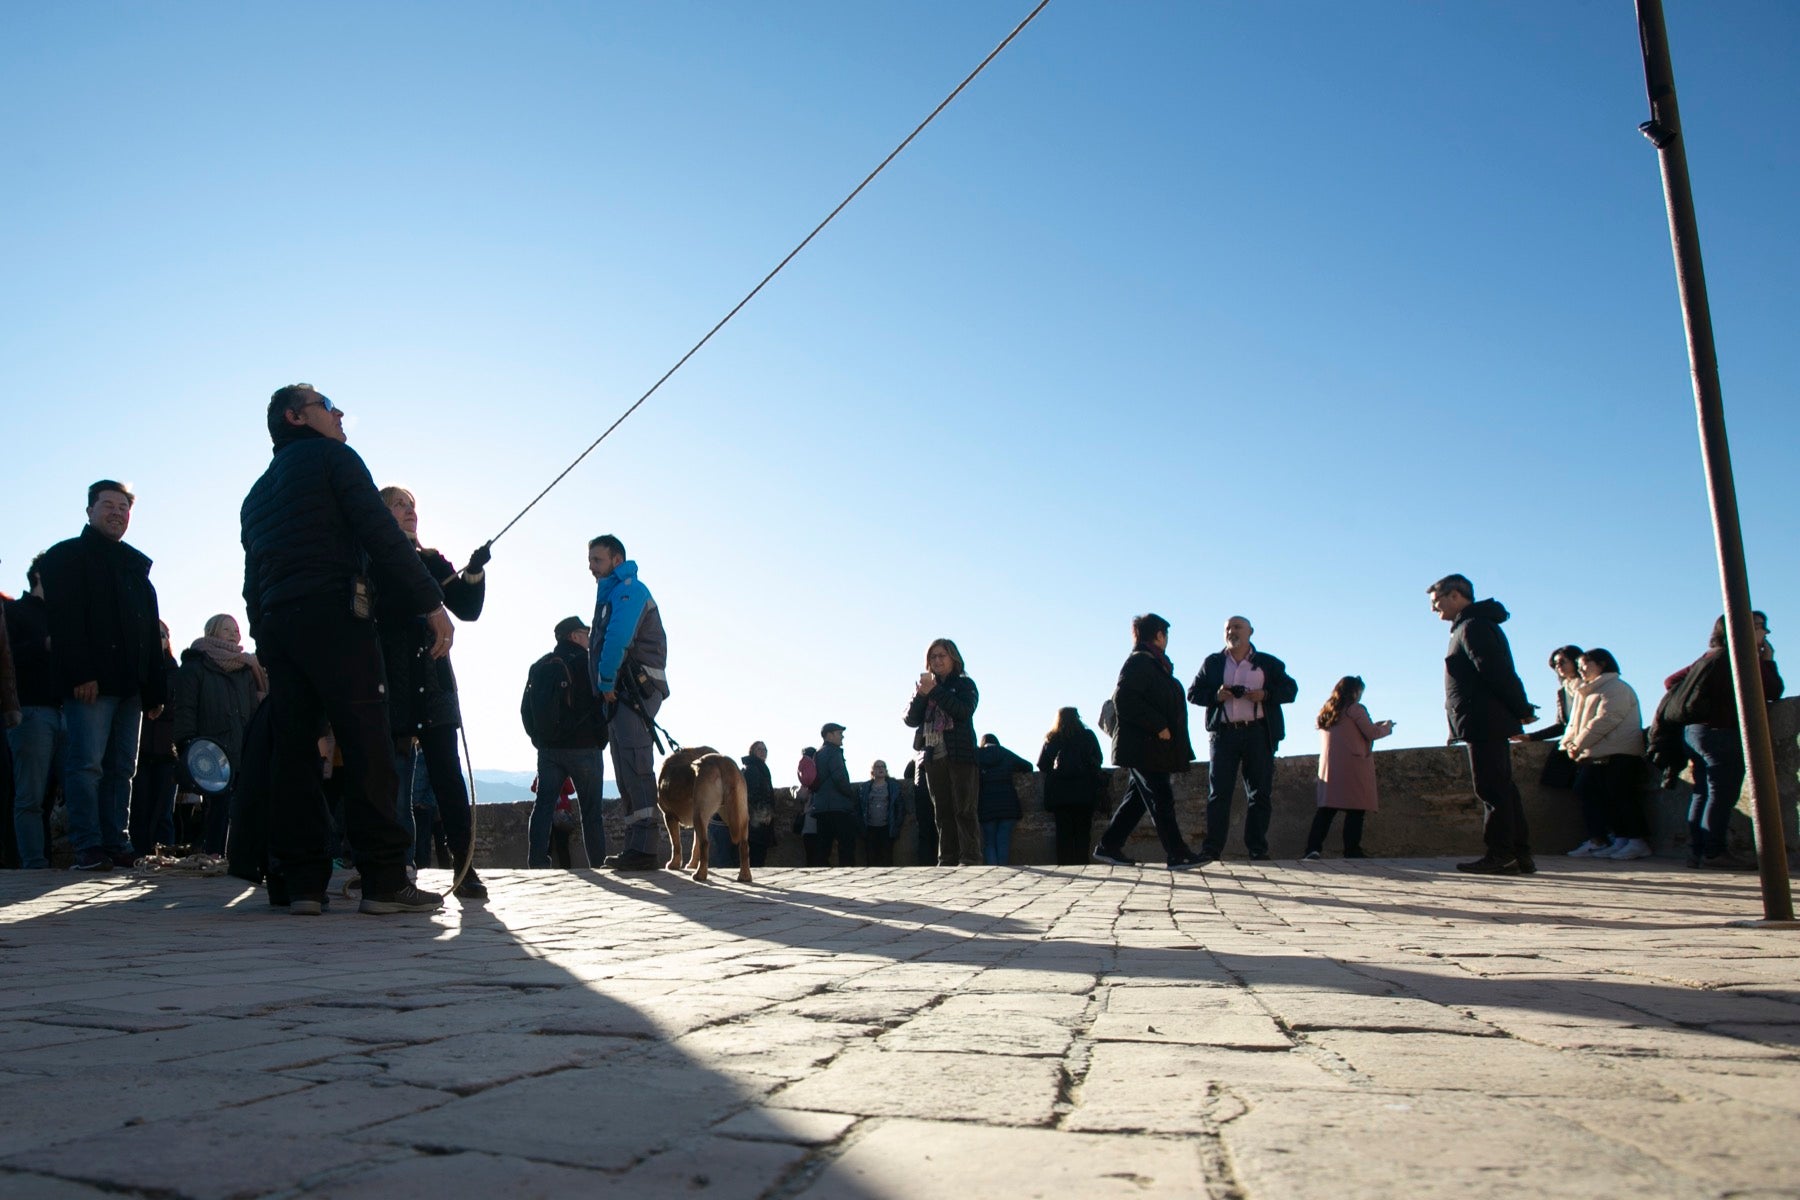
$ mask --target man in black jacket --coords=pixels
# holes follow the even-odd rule
[[[443,898],[412,886],[405,869],[413,844],[397,817],[397,777],[393,761],[382,654],[376,635],[367,570],[377,569],[388,587],[399,591],[406,609],[429,623],[434,659],[447,655],[454,634],[440,590],[381,499],[362,459],[346,446],[342,412],[307,383],[276,390],[267,407],[267,425],[275,449],[272,463],[246,496],[240,515],[245,561],[244,597],[259,656],[269,679],[273,750],[269,830],[271,901],[300,916],[320,913],[331,870],[329,817],[321,785],[316,741],[327,719],[343,757],[344,822],[364,887],[360,911],[378,914],[436,910]]]
[[[602,810],[604,767],[602,751],[607,742],[606,721],[587,669],[590,629],[577,615],[559,620],[554,629],[555,647],[532,666],[520,712],[537,753],[538,789],[529,825],[529,867],[547,870],[552,864],[550,846],[555,809],[566,781],[573,780],[580,811],[583,844],[589,866],[598,869],[607,855]]]
[[[1286,733],[1282,706],[1297,699],[1297,687],[1280,659],[1254,648],[1250,621],[1241,616],[1231,616],[1224,627],[1225,649],[1208,656],[1187,694],[1190,702],[1205,708],[1210,760],[1206,831],[1200,856],[1208,862],[1222,857],[1230,822],[1232,797],[1241,771],[1246,799],[1244,841],[1250,860],[1266,860],[1269,856],[1267,833],[1272,814],[1272,785],[1276,749]]]
[[[10,817],[14,827],[21,867],[25,869],[48,869],[45,803],[54,760],[63,735],[61,704],[54,685],[50,661],[48,611],[44,598],[40,554],[27,569],[29,592],[4,606],[5,631],[13,659],[20,703],[20,722],[6,730],[12,757],[14,791]]]
[[[1166,652],[1169,622],[1152,612],[1132,619],[1133,649],[1121,669],[1112,698],[1118,720],[1113,732],[1113,765],[1129,769],[1126,794],[1092,853],[1095,861],[1122,866],[1138,865],[1124,851],[1125,842],[1145,814],[1149,813],[1171,870],[1183,870],[1203,865],[1202,856],[1192,853],[1176,824],[1171,773],[1187,771],[1193,758],[1183,693]]]
[[[1458,864],[1458,870],[1482,874],[1513,875],[1535,873],[1522,799],[1512,775],[1510,740],[1535,718],[1536,708],[1530,704],[1514,666],[1509,644],[1499,625],[1510,617],[1504,606],[1494,599],[1475,601],[1471,582],[1459,573],[1445,576],[1428,588],[1432,610],[1453,626],[1445,662],[1445,700],[1451,741],[1466,743],[1475,790],[1485,809],[1484,839],[1488,850],[1481,859]]]
[[[815,756],[819,780],[813,790],[810,806],[815,816],[818,836],[815,846],[815,861],[808,861],[807,866],[829,867],[833,846],[837,851],[837,866],[855,867],[855,845],[861,834],[860,799],[850,779],[843,751],[845,726],[832,722],[821,727],[822,743]]]
[[[56,544],[42,556],[40,568],[47,605],[53,684],[62,706],[65,732],[64,793],[76,870],[104,870],[113,865],[128,866],[136,859],[127,832],[130,785],[137,766],[139,737],[144,714],[159,715],[166,699],[157,595],[149,579],[151,560],[124,541],[136,498],[121,482],[100,479],[88,489],[88,523],[79,536]]]

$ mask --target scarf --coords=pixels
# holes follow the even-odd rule
[[[927,694],[925,720],[922,727],[923,739],[926,747],[936,753],[944,751],[944,733],[954,727],[954,720],[935,703],[935,688],[933,693]],[[942,686],[946,680],[940,680],[938,686]]]
[[[1144,643],[1136,643],[1135,650],[1146,653],[1153,657],[1167,674],[1173,676],[1174,670],[1172,662],[1163,650]]]
[[[266,676],[255,655],[244,652],[241,645],[217,637],[203,636],[193,642],[190,649],[205,656],[218,668],[228,673],[249,669],[255,681],[255,691],[259,699],[267,695],[268,689]]]

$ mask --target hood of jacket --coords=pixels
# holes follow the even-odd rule
[[[1484,619],[1500,625],[1509,619],[1510,614],[1504,605],[1496,599],[1489,598],[1473,602],[1460,612],[1453,623],[1453,628],[1472,619]]]

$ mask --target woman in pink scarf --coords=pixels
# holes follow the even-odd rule
[[[235,771],[241,767],[245,727],[268,691],[267,679],[256,657],[243,649],[239,624],[230,614],[217,614],[206,622],[204,634],[183,651],[173,696],[174,738],[178,751],[196,736],[214,741],[227,753]],[[223,855],[225,849],[231,789],[206,798],[204,852]]]

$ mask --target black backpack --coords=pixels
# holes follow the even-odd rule
[[[567,664],[554,652],[538,660],[530,669],[521,701],[520,712],[522,724],[534,746],[543,749],[567,748],[580,745],[585,736],[597,736],[600,744],[605,745],[605,724],[594,720],[589,728],[583,728],[583,713],[576,705],[574,691],[575,682]]]

